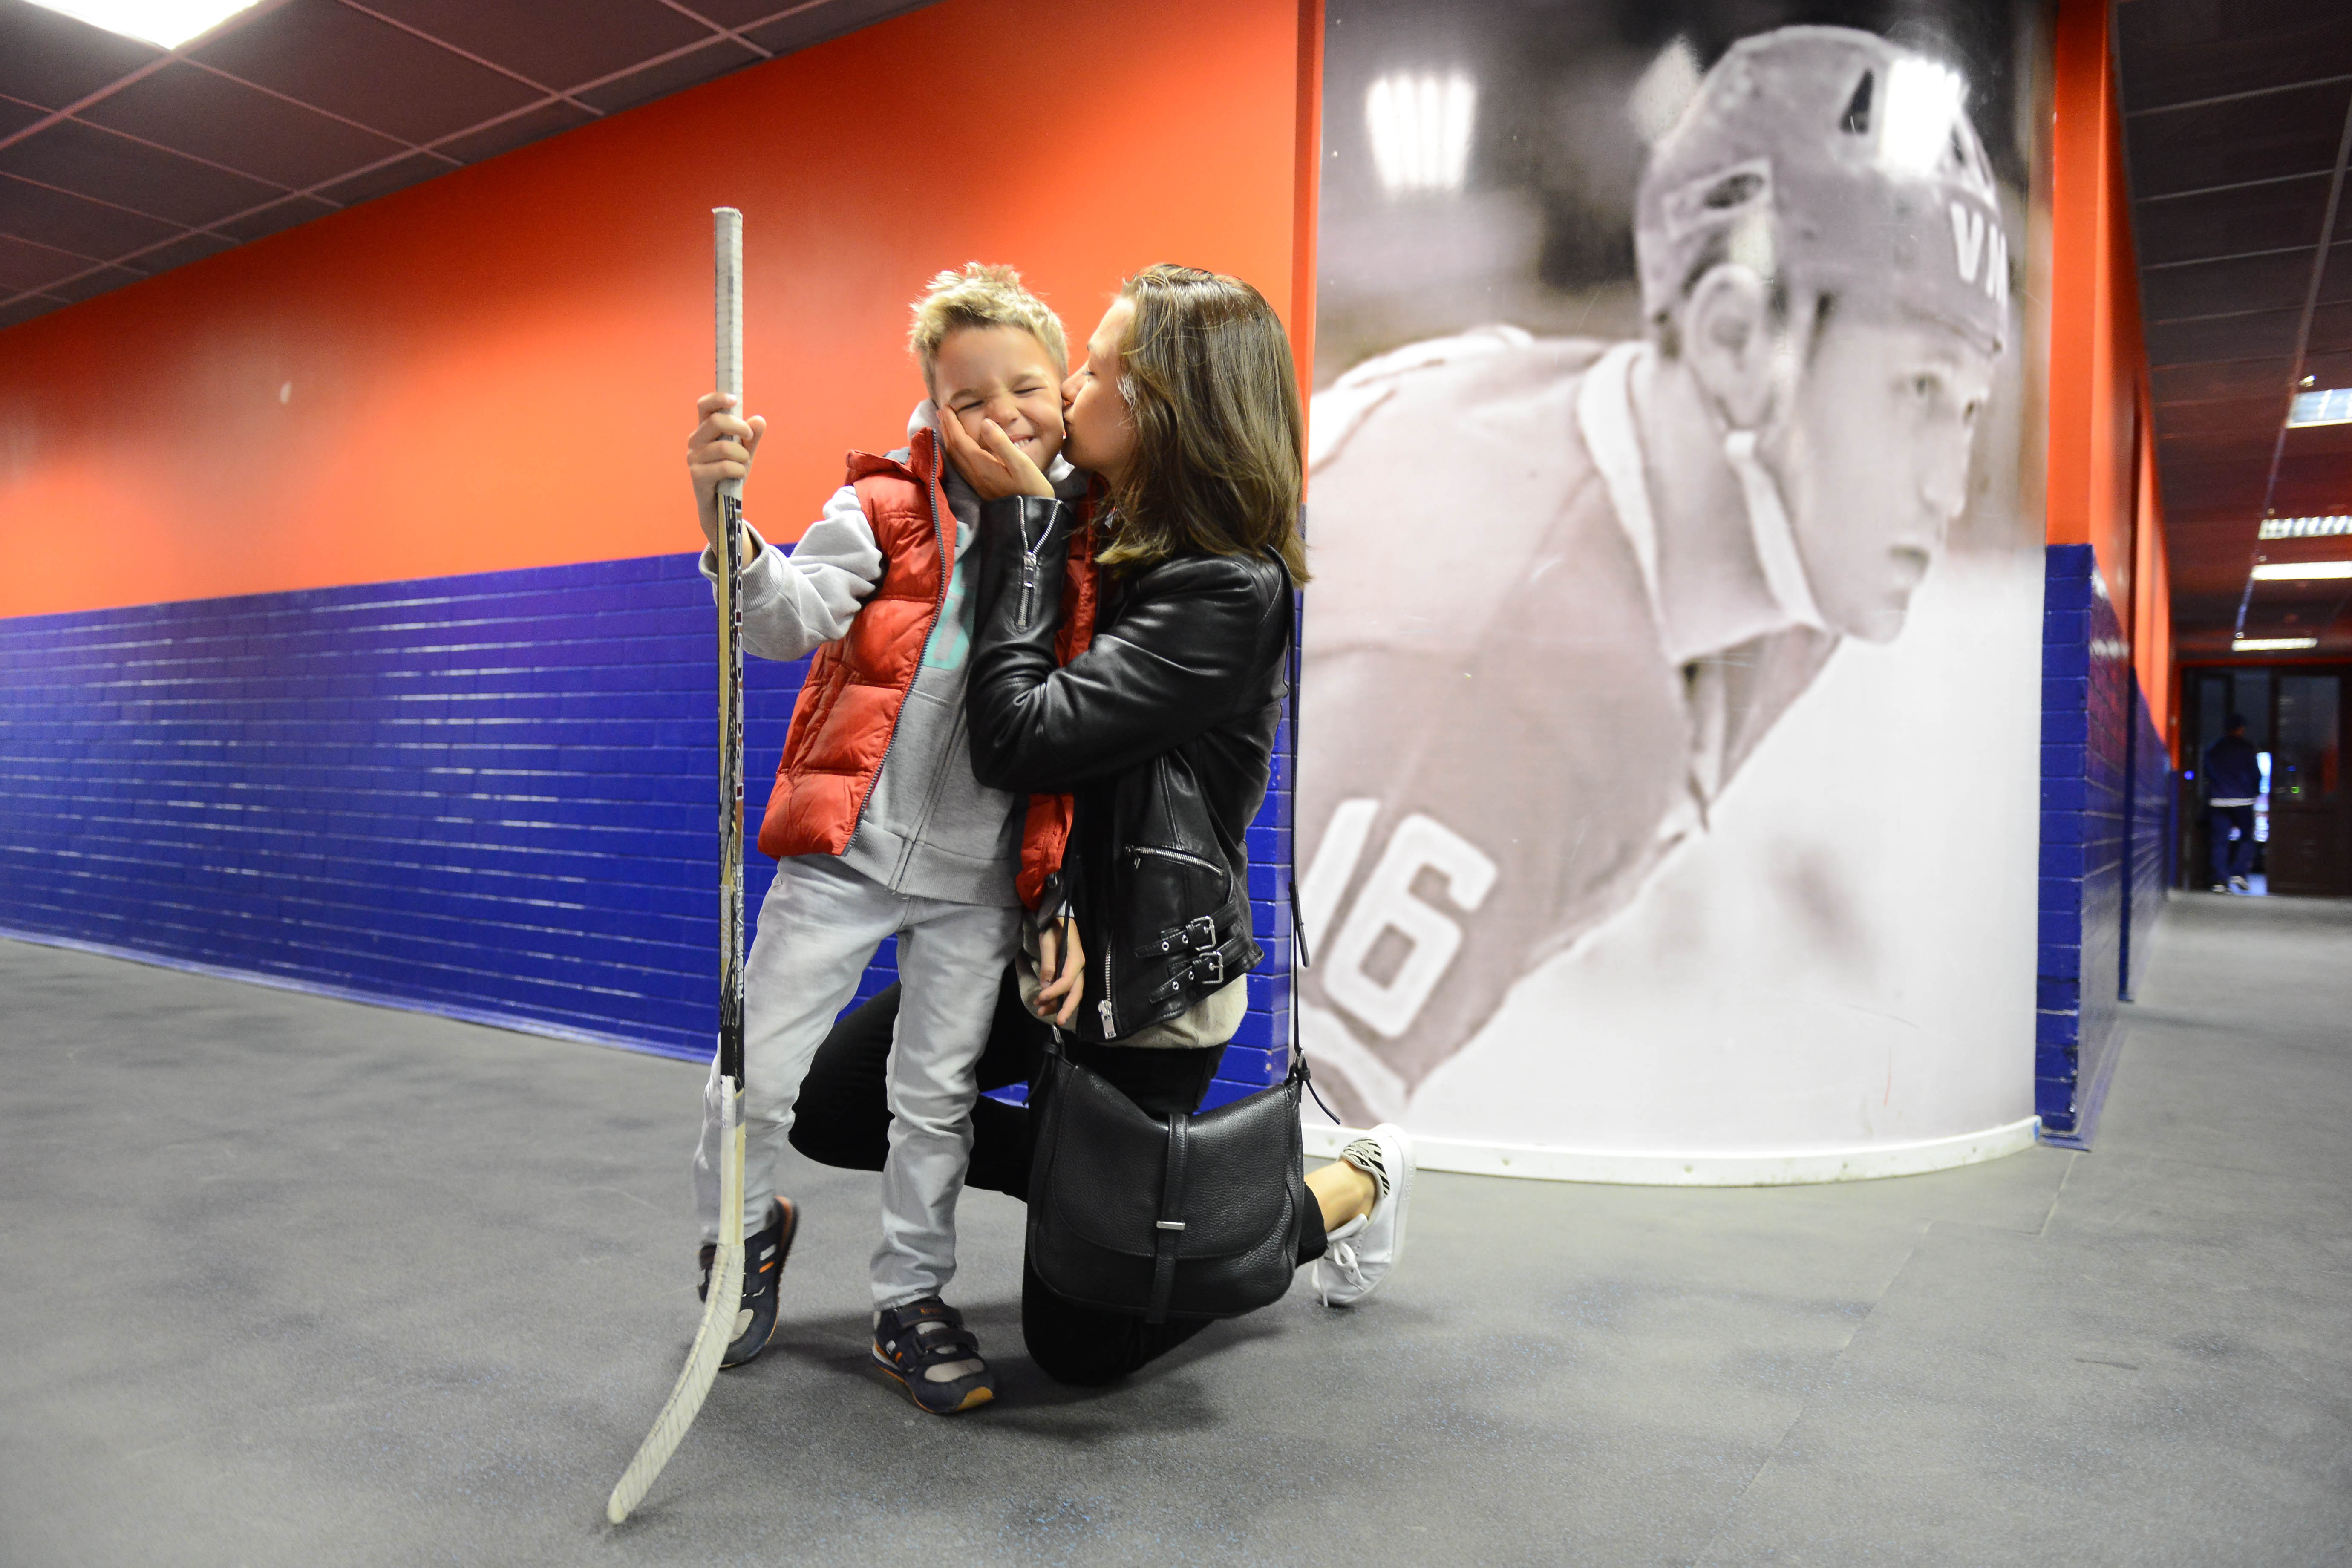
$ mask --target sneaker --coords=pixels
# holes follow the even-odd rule
[[[935,1295],[875,1313],[873,1357],[877,1366],[898,1382],[919,1408],[943,1415],[968,1410],[992,1400],[995,1390],[994,1377],[978,1353],[976,1337],[964,1326],[961,1314]]]
[[[1378,1193],[1370,1213],[1348,1223],[1327,1238],[1327,1252],[1313,1264],[1315,1286],[1326,1306],[1335,1308],[1353,1305],[1375,1291],[1404,1253],[1406,1222],[1415,1167],[1412,1141],[1402,1129],[1392,1123],[1383,1123],[1347,1145],[1340,1157],[1372,1177]]]
[[[797,1208],[790,1200],[772,1200],[769,1225],[745,1241],[745,1277],[736,1321],[734,1339],[721,1357],[722,1369],[747,1363],[762,1351],[772,1335],[777,1313],[778,1284],[797,1229]],[[714,1243],[700,1247],[698,1299],[707,1300],[717,1248]]]
[[[2242,875],[2231,877],[2229,885],[2231,891],[2241,893],[2251,893],[2251,886],[2249,879]]]

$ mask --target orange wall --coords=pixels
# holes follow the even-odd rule
[[[895,447],[921,387],[902,347],[907,304],[934,270],[976,258],[1018,264],[1082,342],[1122,275],[1163,258],[1228,270],[1255,282],[1294,323],[1313,212],[1314,129],[1300,99],[1315,85],[1299,55],[1310,29],[1297,0],[949,1],[0,333],[0,616],[681,551],[697,542],[681,466],[693,398],[710,382],[709,207],[732,203],[747,215],[747,402],[772,421],[746,510],[775,537],[795,538],[839,479],[844,450]]]
[[[2051,543],[2089,543],[2131,644],[2139,683],[2160,726],[2170,724],[2172,653],[2168,592],[2134,249],[2105,0],[2061,0],[2055,33],[2050,426],[2048,438],[2047,537]]]

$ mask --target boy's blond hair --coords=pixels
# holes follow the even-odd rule
[[[1047,350],[1058,372],[1067,374],[1066,336],[1057,314],[1024,287],[1015,268],[973,262],[958,270],[943,270],[934,278],[922,297],[913,303],[908,345],[919,363],[927,388],[933,381],[939,347],[950,332],[959,329],[1008,326],[1027,331]]]

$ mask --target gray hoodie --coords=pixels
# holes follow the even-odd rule
[[[950,464],[942,485],[955,519],[954,562],[947,594],[883,763],[842,861],[896,892],[969,904],[1011,907],[1020,903],[1014,886],[1025,798],[981,785],[972,773],[963,700],[974,615],[968,566],[982,503]],[[789,554],[765,542],[743,574],[741,616],[744,647],[752,656],[789,661],[844,635],[880,580],[886,564],[854,488],[844,485]],[[1046,473],[1066,500],[1084,496],[1087,479],[1057,456]],[[934,405],[926,400],[910,416],[907,435],[936,426]],[[700,569],[715,584],[718,569],[714,552],[705,550]],[[901,463],[911,461],[911,447],[887,454]]]

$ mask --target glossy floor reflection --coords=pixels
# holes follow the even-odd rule
[[[1003,1374],[1000,1404],[951,1422],[918,1414],[865,1371],[864,1261],[876,1214],[875,1178],[795,1170],[806,1213],[775,1350],[727,1376],[637,1520],[608,1530],[602,1499],[662,1399],[696,1321],[685,1166],[701,1073],[677,1063],[0,942],[0,1561],[18,1568],[69,1563],[2314,1563],[2352,1561],[2352,905],[2195,896],[2169,908],[2093,1153],[2041,1150],[1939,1175],[1821,1188],[1706,1192],[1424,1177],[1407,1262],[1383,1294],[1350,1315],[1325,1311],[1301,1290],[1111,1392],[1078,1394],[1044,1382],[1022,1354],[1016,1306],[1020,1209],[992,1194],[965,1200],[965,1271],[954,1289]]]

